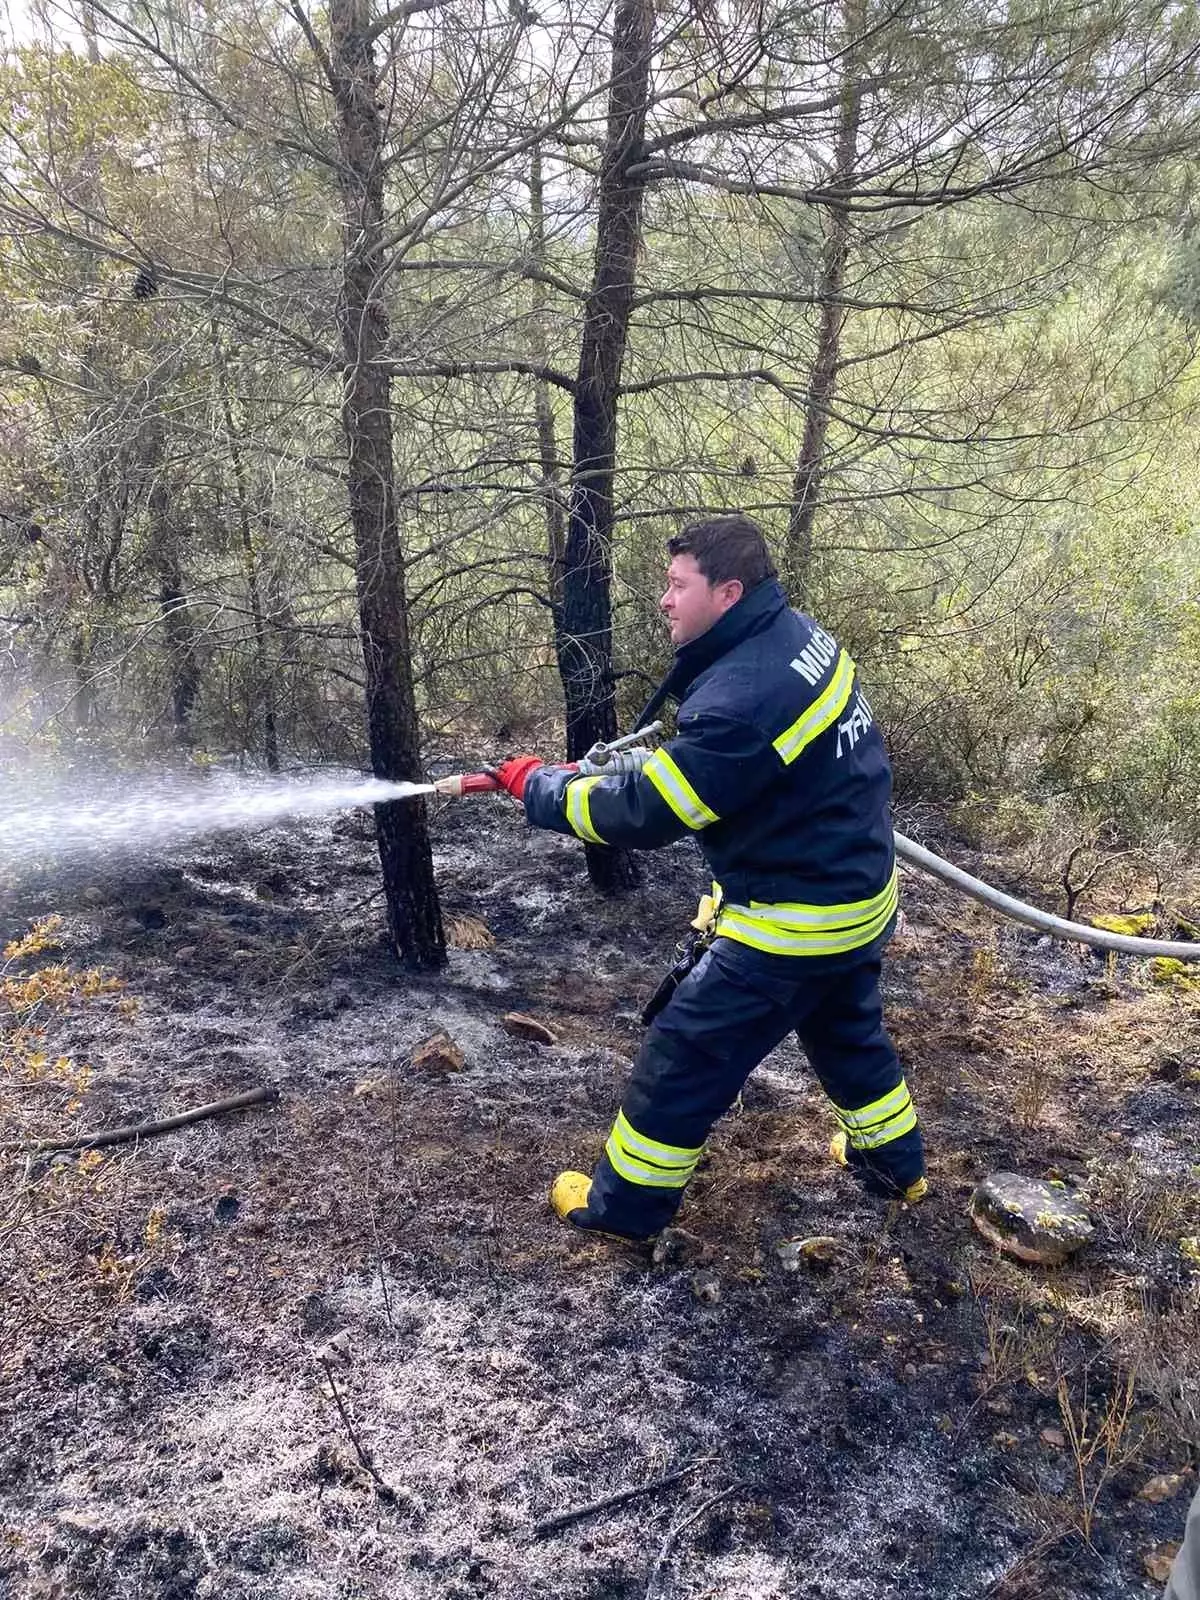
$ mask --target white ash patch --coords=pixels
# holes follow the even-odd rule
[[[913,1529],[920,1528],[923,1541],[954,1532],[962,1524],[956,1506],[930,1490],[937,1479],[937,1463],[921,1450],[899,1449],[891,1455],[885,1467],[858,1479],[838,1496],[836,1519],[831,1520],[827,1534],[818,1537],[805,1553],[803,1568],[813,1586],[803,1592],[814,1600],[878,1600],[881,1569],[894,1569],[895,1561],[881,1554],[893,1543],[898,1553],[911,1543]],[[986,1588],[953,1588],[954,1593],[984,1593]],[[965,1571],[955,1575],[959,1581],[970,1581]]]
[[[1130,1153],[1137,1157],[1143,1179],[1150,1181],[1157,1179],[1191,1187],[1194,1182],[1194,1150],[1182,1148],[1163,1132],[1146,1132],[1133,1135],[1129,1140]]]
[[[490,952],[483,950],[452,949],[448,951],[448,975],[454,981],[484,992],[506,990],[510,985],[510,981],[503,973],[496,959]]]
[[[499,1025],[499,1013],[494,1017],[483,1015],[474,1010],[454,1005],[443,1000],[433,1010],[432,1019],[437,1027],[446,1032],[463,1050],[468,1071],[487,1070],[497,1059],[505,1056],[511,1043]]]
[[[801,1575],[792,1561],[759,1553],[742,1553],[713,1556],[705,1553],[687,1554],[686,1540],[695,1530],[687,1529],[679,1550],[668,1557],[653,1594],[663,1600],[669,1595],[703,1593],[720,1600],[794,1600],[809,1591],[796,1587]],[[686,1591],[679,1587],[683,1579],[689,1580]],[[724,1506],[717,1506],[713,1513],[719,1515]],[[701,1517],[698,1527],[703,1528],[705,1519]],[[694,1585],[698,1583],[702,1586],[698,1592]],[[736,1510],[735,1500],[729,1503]]]
[[[792,1102],[805,1107],[813,1100],[813,1080],[806,1069],[800,1062],[794,1045],[790,1048],[785,1044],[774,1051],[756,1068],[749,1081],[768,1091],[773,1100]]]
[[[554,917],[559,915],[572,897],[569,889],[556,889],[544,883],[521,884],[519,892],[514,896],[513,904],[526,915],[530,928],[537,931],[544,930]]]
[[[226,1501],[253,1507],[257,1521],[291,1520],[307,1491],[300,1493],[301,1481],[308,1478],[316,1445],[325,1427],[324,1403],[317,1400],[318,1373],[315,1368],[308,1374],[301,1370],[288,1377],[237,1378],[179,1404],[171,1416],[172,1435],[191,1454],[193,1462],[219,1466],[223,1476],[214,1484],[193,1490],[201,1506],[213,1509]]]

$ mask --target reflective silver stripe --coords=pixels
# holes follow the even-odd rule
[[[917,1118],[915,1109],[910,1102],[906,1108],[880,1127],[871,1132],[849,1131],[850,1142],[855,1148],[862,1149],[877,1148],[902,1136],[917,1126]]]
[[[666,749],[655,752],[642,770],[674,814],[689,827],[695,831],[720,819],[704,802]]]
[[[880,917],[876,922],[836,938],[802,939],[775,934],[758,926],[747,926],[732,917],[720,924],[717,931],[718,937],[726,937],[766,952],[794,956],[812,956],[845,953],[870,943],[885,930],[891,913]]]
[[[735,905],[730,908],[755,918],[763,917],[779,928],[802,930],[806,929],[833,930],[854,926],[875,917],[898,892],[898,870],[894,868],[892,876],[881,892],[862,901],[825,906],[783,902],[765,903],[751,900],[749,907]]]
[[[576,835],[587,842],[595,844],[606,844],[605,840],[597,833],[591,821],[590,810],[590,793],[592,788],[603,780],[599,777],[582,777],[571,780],[567,785],[565,799],[565,816]]]
[[[798,720],[773,741],[773,746],[786,764],[793,762],[812,741],[833,724],[848,702],[852,691],[855,668],[854,663],[845,650],[840,650],[832,679],[820,696],[808,707]]]
[[[691,1177],[691,1171],[684,1173],[667,1173],[625,1157],[611,1135],[604,1150],[614,1170],[622,1177],[635,1184],[647,1187],[684,1188]]]
[[[625,1145],[632,1151],[643,1155],[660,1165],[694,1167],[705,1147],[680,1147],[651,1139],[638,1133],[629,1122],[623,1111],[619,1110],[614,1127]]]

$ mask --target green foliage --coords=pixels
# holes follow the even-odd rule
[[[649,188],[624,370],[615,497],[613,628],[620,710],[631,718],[670,659],[657,614],[663,539],[687,515],[737,505],[761,517],[787,567],[789,510],[823,323],[818,291],[835,220],[820,196],[851,69],[863,74],[837,361],[804,602],[852,649],[891,740],[901,798],[956,803],[986,833],[1113,824],[1120,839],[1200,846],[1200,625],[1190,204],[1190,17],[1149,6],[989,10],[923,1],[911,15],[876,15],[840,5],[730,12],[717,27],[686,26],[663,50],[649,136],[720,183],[659,174]],[[268,705],[288,755],[362,759],[362,655],[344,477],[336,281],[343,246],[327,74],[292,19],[233,4],[216,32],[186,7],[166,7],[157,53],[121,24],[93,55],[43,41],[2,64],[5,233],[0,242],[0,715],[19,736],[170,739],[181,677],[196,745],[261,752]],[[551,754],[561,736],[549,503],[569,498],[571,394],[525,368],[574,377],[594,243],[593,190],[607,62],[602,7],[573,7],[538,25],[482,1],[380,36],[390,262],[379,292],[391,326],[393,428],[414,677],[429,743],[525,730]],[[811,62],[810,109],[762,126],[681,138],[698,116],[739,120],[789,97],[797,58]],[[531,138],[539,128],[546,215],[536,228],[529,199]],[[1164,69],[1147,103],[1129,40]],[[150,263],[160,291],[135,302],[133,274]],[[747,173],[779,192],[747,193]]]

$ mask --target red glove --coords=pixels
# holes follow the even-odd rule
[[[518,801],[522,801],[526,782],[530,773],[541,768],[544,764],[539,757],[529,755],[520,755],[503,762],[495,769],[496,777],[501,787]]]

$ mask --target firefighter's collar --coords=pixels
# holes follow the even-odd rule
[[[674,697],[680,695],[703,670],[745,639],[765,628],[788,604],[781,584],[775,579],[767,579],[755,587],[704,633],[680,647],[675,654],[675,662],[664,685]]]

